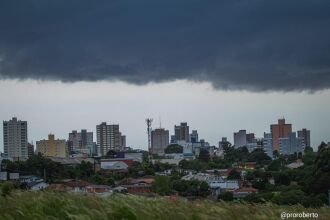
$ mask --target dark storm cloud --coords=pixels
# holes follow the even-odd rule
[[[79,81],[120,80],[137,84],[183,79],[211,82],[215,88],[225,89],[272,90],[288,91],[295,90],[316,90],[330,88],[330,0],[321,1],[299,0],[294,1],[232,0],[225,1],[215,0],[168,0],[164,1],[150,0],[55,0],[27,0],[23,1],[5,0],[0,2],[0,78],[58,80],[69,82]]]

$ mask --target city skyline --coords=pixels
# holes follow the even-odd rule
[[[19,91],[28,83],[36,84],[40,87],[30,91],[25,95],[36,97],[39,101],[26,108],[19,108],[19,114],[15,115],[5,108],[0,109],[1,120],[7,120],[14,116],[28,121],[29,131],[28,136],[30,141],[36,141],[44,139],[49,133],[53,133],[59,138],[67,138],[69,131],[84,129],[93,131],[95,140],[96,124],[106,121],[107,123],[120,124],[122,132],[127,135],[127,146],[130,146],[147,150],[147,137],[144,119],[149,116],[154,118],[153,129],[159,127],[159,115],[162,120],[162,127],[170,131],[170,135],[174,135],[174,125],[186,121],[191,130],[198,130],[200,139],[205,139],[215,146],[223,135],[233,143],[233,132],[242,129],[255,133],[257,137],[262,137],[264,132],[269,132],[270,124],[276,123],[278,118],[285,116],[287,122],[293,124],[294,131],[306,128],[311,130],[312,147],[317,147],[321,141],[328,141],[329,128],[326,126],[328,118],[320,120],[319,116],[330,110],[326,103],[321,99],[328,96],[328,91],[319,92],[312,94],[303,95],[295,93],[276,94],[272,93],[267,94],[245,93],[245,99],[240,92],[224,92],[213,90],[206,84],[200,85],[183,82],[175,82],[175,87],[180,85],[182,97],[189,99],[180,106],[187,106],[192,110],[187,112],[182,108],[178,108],[175,117],[166,117],[166,111],[170,112],[171,106],[161,111],[154,109],[147,116],[143,111],[133,115],[135,123],[131,126],[132,117],[126,118],[128,104],[122,103],[122,109],[118,107],[112,114],[102,110],[97,114],[87,114],[87,112],[101,108],[97,107],[84,111],[83,106],[93,106],[92,101],[82,103],[76,99],[82,91],[81,86],[86,88],[95,84],[85,83],[79,84],[45,83],[41,84],[33,81],[26,82],[11,82],[6,85],[13,84],[12,90],[2,86],[0,90],[9,92],[13,94],[14,90]],[[270,98],[284,95],[281,101],[295,100],[295,104],[290,107],[286,113],[278,113],[276,109],[271,112],[262,112],[258,104],[255,109],[250,107],[243,110],[238,108],[252,96],[258,97],[261,103]],[[133,92],[135,96],[140,95],[145,95],[159,87],[158,84],[150,85],[143,87],[114,83],[100,82],[96,94],[109,90],[108,85],[112,85],[111,90],[117,90],[122,86],[129,87],[132,91],[123,94],[124,97],[129,97]],[[207,93],[204,104],[208,103],[207,97],[211,99],[220,98],[226,109],[222,109],[221,105],[210,104],[209,114],[204,116],[189,104],[201,90]],[[54,109],[46,103],[42,104],[46,99],[42,96],[46,93],[48,98],[57,94],[49,92],[54,91],[61,87],[64,93],[72,91],[65,100],[57,100],[58,108]],[[84,120],[74,120],[76,113],[76,108],[70,111],[65,107],[72,99],[76,100],[77,107],[82,111],[80,117],[86,114]],[[318,110],[314,112],[305,111],[299,112],[298,110],[306,101],[315,102]],[[52,109],[50,112],[39,111],[33,110],[36,103]],[[160,103],[154,102],[161,93],[164,97],[168,90],[159,91],[147,102]],[[18,95],[16,100],[11,99],[15,105],[28,105],[22,102]],[[132,104],[138,104],[139,108],[144,104],[132,100]],[[166,98],[170,100],[174,92],[172,90]],[[172,87],[173,83],[167,83],[160,86]],[[3,142],[1,134],[0,145],[2,150]],[[183,94],[189,87],[193,89]],[[45,91],[40,95],[39,89]],[[66,111],[65,115],[61,115],[62,111]],[[73,124],[68,122],[71,117]],[[7,116],[3,117],[5,109]],[[267,110],[274,108],[270,105]],[[144,89],[144,93],[138,92]],[[258,114],[252,113],[258,110]],[[160,106],[165,108],[166,104]],[[274,106],[279,103],[274,102]],[[223,113],[219,115],[218,111]]]

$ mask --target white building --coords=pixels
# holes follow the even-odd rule
[[[109,150],[116,150],[116,151],[124,149],[122,143],[122,137],[121,133],[119,129],[119,125],[118,124],[108,125],[104,122],[99,125],[96,126],[97,134],[97,138],[98,156],[102,156],[106,155]],[[125,141],[126,143],[126,139],[125,137]]]
[[[296,132],[291,132],[287,138],[279,138],[279,146],[280,154],[282,155],[286,155],[299,154],[299,153],[303,154],[304,152],[305,147],[304,138],[296,137]]]
[[[7,157],[17,159],[17,158],[24,159],[28,158],[28,144],[27,121],[23,121],[19,120],[18,121],[16,117],[13,117],[12,120],[7,121],[3,121],[3,133],[4,149],[4,153],[5,157]]]
[[[70,133],[69,132],[68,144],[70,152],[70,154],[73,153],[79,153],[92,155],[93,151],[93,132],[87,132],[87,130],[83,129],[82,128],[81,132],[76,132],[78,131],[74,130]]]
[[[273,159],[273,151],[272,142],[273,144],[272,138],[272,134],[270,133],[264,133],[263,144],[264,151],[269,157]]]
[[[166,147],[169,145],[169,131],[162,128],[157,128],[159,129],[152,130],[151,133],[151,154],[154,154],[163,155],[165,152]]]
[[[239,130],[239,131],[234,133],[234,144],[235,148],[237,148],[241,147],[246,146],[247,142],[247,137],[246,130]]]

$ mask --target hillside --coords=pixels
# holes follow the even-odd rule
[[[207,201],[198,202],[191,202],[183,200],[172,201],[168,199],[160,198],[149,198],[126,195],[116,195],[109,198],[101,198],[94,196],[76,195],[64,193],[40,192],[36,193],[32,192],[16,192],[10,196],[4,197],[0,197],[0,219],[83,219],[126,219],[130,220],[137,219],[145,220],[160,219],[166,219],[171,220],[180,219],[212,219],[216,220],[227,219],[280,219],[281,212],[314,212],[318,213],[318,219],[330,219],[330,210],[327,206],[320,209],[307,209],[301,206],[280,206],[267,204],[263,205],[238,204]]]

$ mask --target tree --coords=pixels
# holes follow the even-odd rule
[[[152,184],[152,191],[157,193],[162,196],[167,195],[171,192],[171,182],[169,177],[165,176],[156,176]]]
[[[183,153],[183,147],[177,144],[171,144],[167,146],[165,150],[166,155],[167,154],[178,153]]]
[[[202,161],[207,162],[210,160],[210,155],[208,150],[204,149],[203,148],[200,152],[199,157],[198,159]]]
[[[248,161],[256,162],[257,164],[261,164],[266,162],[267,163],[271,162],[272,159],[265,153],[263,149],[256,149],[250,153],[248,157]]]
[[[327,193],[327,192],[330,188],[330,146],[326,145],[323,141],[318,149],[319,149],[317,155],[315,159],[314,166],[313,174],[309,182],[309,191],[315,193]]]
[[[227,179],[230,180],[240,180],[241,178],[240,171],[239,173],[236,169],[232,169],[229,173]]]
[[[280,172],[276,174],[274,178],[276,186],[277,185],[287,185],[287,187],[290,183],[291,182],[289,176],[286,172]]]
[[[233,201],[233,193],[231,192],[222,192],[224,193],[220,193],[218,197],[218,200],[229,201]]]

